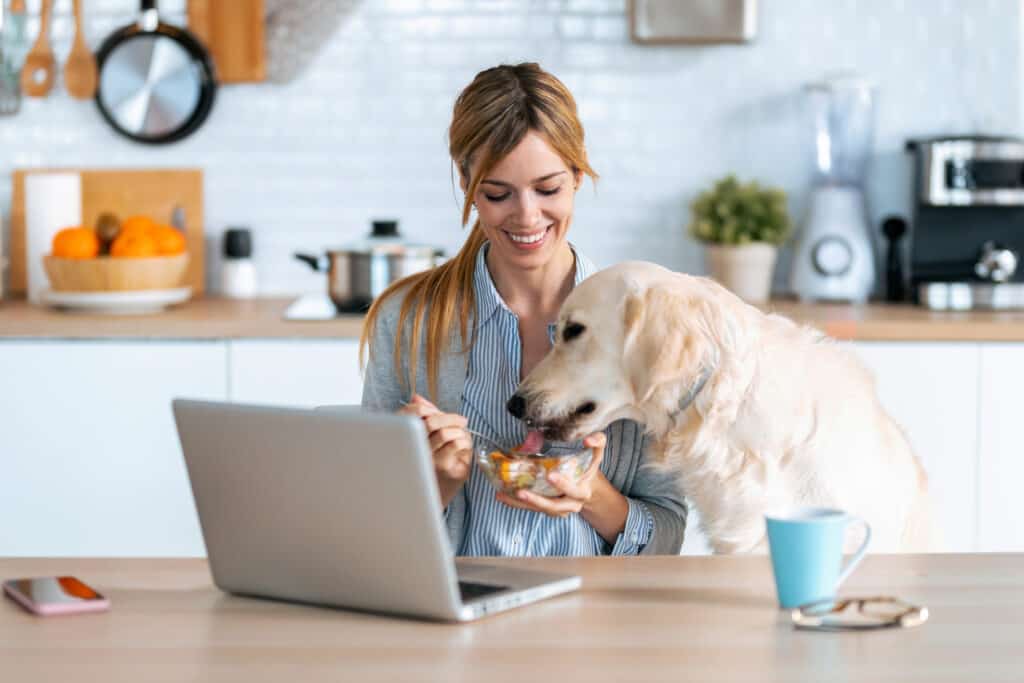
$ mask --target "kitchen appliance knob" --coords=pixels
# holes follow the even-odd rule
[[[1005,282],[1011,279],[1016,271],[1018,263],[1018,255],[1014,251],[994,242],[988,241],[983,244],[978,260],[975,266],[975,273],[979,278],[998,283]]]
[[[380,238],[387,237],[400,237],[397,220],[374,220],[372,223],[371,237],[376,237]]]
[[[841,237],[833,235],[822,238],[816,243],[812,251],[812,264],[819,274],[826,276],[841,276],[847,273],[853,265],[853,251],[848,241]]]

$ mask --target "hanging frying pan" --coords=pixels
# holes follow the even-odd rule
[[[217,87],[212,59],[200,42],[187,30],[160,22],[155,0],[141,0],[141,12],[138,22],[121,28],[107,38],[97,53],[99,75],[96,102],[102,115],[117,132],[137,142],[153,144],[171,143],[188,136],[200,126],[211,111]]]

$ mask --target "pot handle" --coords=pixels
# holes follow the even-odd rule
[[[303,253],[293,253],[295,258],[306,263],[315,271],[322,272],[327,270],[325,259],[321,257]]]

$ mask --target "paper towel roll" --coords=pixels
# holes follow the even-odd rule
[[[41,258],[49,253],[53,237],[58,231],[66,227],[80,225],[82,220],[81,177],[79,173],[32,173],[25,176],[25,211],[27,287],[28,297],[31,302],[40,303],[40,293],[48,287],[48,281]]]

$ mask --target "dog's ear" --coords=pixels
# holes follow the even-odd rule
[[[697,304],[678,292],[665,288],[655,287],[642,294],[631,294],[627,296],[623,310],[624,334],[624,363],[635,399],[639,403],[646,401],[660,385],[698,373],[704,361],[706,338],[695,325],[687,325],[687,319],[695,321],[699,313],[696,309]]]
[[[623,315],[624,331],[624,345],[628,357],[629,350],[635,345],[636,338],[642,327],[644,317],[645,297],[641,294],[632,292],[627,295],[624,305]]]

